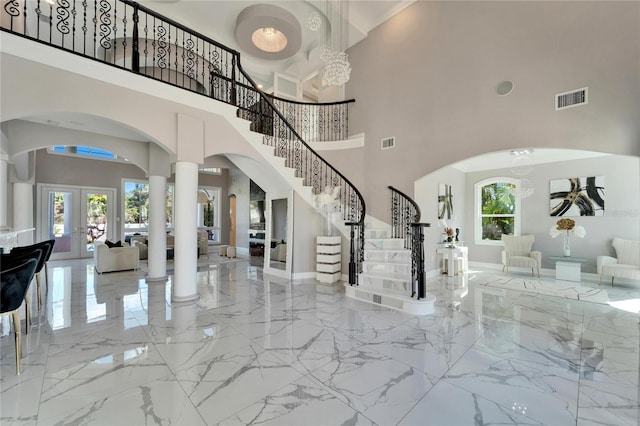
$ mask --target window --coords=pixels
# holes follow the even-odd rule
[[[147,181],[124,180],[123,185],[124,233],[125,237],[137,233],[148,233],[149,204],[149,185]],[[166,228],[170,230],[173,226],[173,214],[174,184],[167,184],[166,191]]]
[[[501,234],[511,234],[518,235],[520,231],[520,199],[514,195],[514,191],[517,187],[518,181],[510,178],[498,177],[479,182],[475,186],[475,204],[476,208],[475,233],[475,244],[501,245]]]
[[[83,157],[93,159],[104,160],[119,161],[126,162],[126,160],[106,150],[85,146],[65,146],[59,145],[48,148],[48,153]]]
[[[124,234],[129,235],[138,232],[148,232],[149,189],[149,183],[141,181],[124,181]]]

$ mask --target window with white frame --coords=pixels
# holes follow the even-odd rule
[[[519,235],[520,231],[520,199],[513,194],[519,183],[516,179],[505,177],[495,177],[475,183],[475,244],[501,245],[501,234]]]
[[[123,210],[123,231],[125,236],[132,235],[136,233],[144,234],[148,233],[149,203],[149,184],[147,181],[133,180],[123,180],[123,198],[122,202]],[[174,184],[167,184],[166,193],[166,228],[170,230],[173,226],[173,204]]]

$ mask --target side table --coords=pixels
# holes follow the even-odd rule
[[[587,258],[560,256],[550,256],[550,259],[556,261],[555,275],[557,280],[561,280],[579,282],[581,281],[581,264],[589,262]]]
[[[441,247],[437,248],[436,252],[443,256],[443,262],[446,257],[447,265],[447,272],[448,276],[452,276],[456,275],[458,271],[455,270],[455,262],[456,258],[462,258],[462,271],[468,271],[468,247],[457,246],[455,247]]]

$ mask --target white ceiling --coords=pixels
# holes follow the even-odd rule
[[[140,2],[145,6],[178,22],[233,49],[240,51],[242,66],[259,83],[266,89],[272,86],[274,72],[287,74],[303,81],[321,69],[322,63],[319,58],[319,48],[327,42],[324,29],[314,32],[306,27],[307,20],[313,10],[326,13],[326,1],[313,0],[309,1],[279,0],[274,1],[214,0],[149,0]],[[274,4],[292,13],[300,23],[302,31],[302,46],[297,54],[282,60],[269,60],[261,59],[241,50],[235,38],[236,19],[242,10],[254,4]],[[417,0],[351,0],[347,3],[349,8],[348,47],[353,45],[366,37],[368,32]]]

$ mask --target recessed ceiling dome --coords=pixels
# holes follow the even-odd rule
[[[287,58],[298,52],[301,46],[301,26],[293,14],[280,7],[268,4],[256,4],[243,9],[237,18],[235,32],[236,39],[243,50],[250,54],[263,59],[279,60]]]

